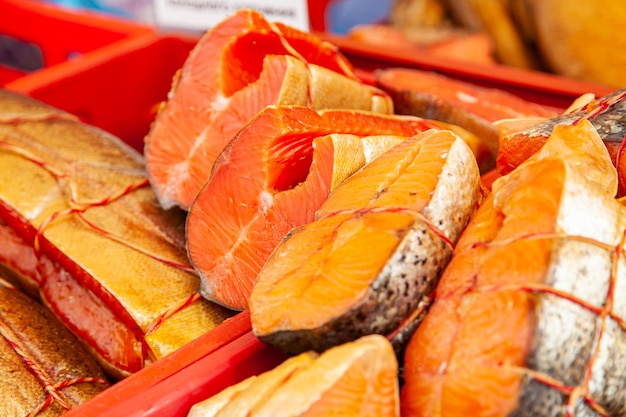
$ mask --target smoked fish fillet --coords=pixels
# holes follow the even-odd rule
[[[392,97],[394,104],[394,111],[399,114],[408,114],[458,125],[475,134],[491,153],[491,157],[480,164],[482,173],[494,167],[499,145],[498,140],[499,132],[495,122],[505,119],[536,118],[543,119],[557,116],[563,112],[555,107],[534,103],[501,89],[480,86],[435,72],[410,68],[384,68],[376,71],[376,85]]]
[[[80,342],[49,310],[6,282],[0,273],[0,414],[4,417],[22,417],[26,416],[53,417],[61,415],[70,409],[78,406],[109,387],[109,382],[95,360]]]
[[[199,297],[200,282],[185,254],[184,213],[175,210],[163,211],[149,185],[141,156],[115,137],[79,121],[70,115],[26,97],[0,90],[0,248],[0,262],[6,271],[10,271],[17,285],[46,304],[68,328],[89,346],[107,372],[117,377],[129,375],[212,329],[234,313]]]

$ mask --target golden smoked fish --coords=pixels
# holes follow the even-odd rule
[[[0,414],[4,417],[17,417],[32,416],[51,417],[58,416],[86,401],[110,386],[105,375],[89,352],[69,330],[62,325],[50,311],[6,282],[0,273]]]
[[[199,297],[199,278],[188,264],[184,244],[184,215],[175,211],[162,211],[149,185],[141,156],[113,136],[77,120],[72,116],[28,98],[0,90],[0,243],[0,262],[13,277],[13,281],[31,295],[39,298],[81,339],[86,343],[111,375],[122,377],[139,370],[149,363],[169,353],[218,325],[233,313]]]

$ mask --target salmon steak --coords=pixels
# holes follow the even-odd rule
[[[418,132],[437,127],[434,123],[419,118],[380,114],[351,110],[331,110],[317,111],[305,106],[269,106],[256,115],[232,140],[216,162],[211,178],[201,189],[188,212],[186,228],[188,254],[191,262],[202,278],[201,292],[206,298],[235,310],[247,309],[250,292],[260,270],[275,247],[292,228],[312,221],[316,211],[326,199],[332,187],[393,144]]]
[[[279,244],[260,272],[249,299],[252,330],[259,339],[290,354],[311,350],[321,351],[375,332],[391,338],[398,351],[429,305],[432,293],[443,270],[451,257],[453,246],[482,198],[479,172],[474,156],[466,143],[451,131],[431,129],[400,142],[347,179],[335,189],[317,211],[315,220],[293,229]]]
[[[401,398],[402,416],[626,416],[626,379],[624,374],[626,334],[624,330],[626,274],[624,252],[626,221],[626,209],[615,200],[617,176],[605,146],[593,125],[586,119],[576,124],[556,126],[541,150],[508,174],[494,181],[492,190],[463,233],[435,292],[435,300],[405,349]]]
[[[380,335],[370,335],[330,349],[319,355],[313,352],[305,352],[287,359],[277,366],[259,375],[250,377],[191,407],[187,417],[243,417],[247,416],[262,417],[305,417],[339,415],[344,416],[365,416],[400,417],[399,398],[398,363],[390,342]]]
[[[13,283],[48,306],[63,323],[90,348],[110,375],[121,378],[139,370],[210,330],[232,315],[231,311],[203,299],[199,294],[200,281],[186,257],[184,229],[184,211],[162,211],[149,184],[141,155],[113,136],[79,121],[71,115],[26,97],[0,90],[0,256],[1,269],[11,274]]]
[[[350,108],[388,113],[394,112],[391,99],[382,91],[357,79],[353,73],[351,65],[335,46],[315,36],[278,23],[269,22],[260,14],[252,10],[241,9],[205,33],[193,49],[180,70],[176,73],[168,98],[158,113],[145,141],[144,154],[150,181],[161,204],[165,209],[177,206],[187,210],[201,187],[209,177],[214,163],[220,153],[241,127],[267,105],[301,105],[316,108]]]
[[[109,386],[106,376],[88,351],[73,334],[68,331],[48,309],[7,283],[0,273],[0,399],[0,414],[5,417],[43,416],[50,417],[58,416],[90,399],[101,392]]]
[[[483,171],[493,167],[498,149],[498,130],[494,122],[504,119],[531,118],[531,117],[546,118],[554,117],[560,114],[561,110],[550,106],[534,103],[500,89],[483,87],[434,72],[408,68],[387,68],[376,71],[376,84],[393,98],[395,112],[399,114],[409,114],[450,123],[463,127],[481,138],[492,154],[491,164],[484,167]]]
[[[496,170],[501,175],[508,173],[541,148],[557,125],[566,125],[578,123],[582,118],[590,121],[598,132],[609,152],[613,164],[617,167],[619,184],[618,196],[623,197],[626,193],[626,161],[623,149],[626,132],[626,89],[615,91],[603,97],[596,98],[578,108],[573,108],[565,114],[546,120],[524,124],[522,120],[519,124],[502,122],[499,126],[500,132],[500,145],[497,156]]]

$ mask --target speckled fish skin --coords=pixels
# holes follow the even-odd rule
[[[460,239],[453,257],[441,279],[431,308],[406,348],[404,372],[405,383],[402,394],[403,416],[457,416],[470,412],[474,416],[548,416],[553,417],[626,416],[626,335],[623,326],[626,309],[626,262],[622,253],[616,257],[616,248],[623,248],[626,225],[626,209],[614,199],[617,188],[616,171],[600,138],[588,120],[573,126],[559,126],[542,149],[517,169],[494,183],[493,192],[478,211]]]
[[[622,327],[626,312],[626,262],[623,256],[619,257],[616,276],[612,272],[615,260],[612,248],[600,246],[622,247],[623,232],[626,228],[626,211],[602,191],[585,191],[578,187],[565,187],[557,227],[563,235],[590,237],[601,244],[573,239],[559,239],[553,245],[550,268],[544,283],[599,310],[611,306],[602,314],[561,296],[547,293],[538,294],[535,310],[536,321],[531,352],[527,360],[528,368],[550,377],[567,387],[576,387],[581,392],[568,395],[528,377],[524,382],[520,402],[522,406],[512,415],[517,416],[567,416],[567,407],[571,405],[575,417],[600,416],[583,398],[589,398],[614,417],[626,415],[626,333]],[[583,183],[584,179],[578,178],[574,182]]]
[[[313,328],[294,326],[280,326],[284,328],[265,333],[256,326],[258,316],[253,312],[253,328],[260,339],[290,354],[297,354],[309,350],[321,352],[337,345],[351,341],[370,333],[391,334],[416,308],[423,308],[428,305],[430,293],[434,290],[437,280],[451,256],[452,248],[436,234],[422,217],[414,213],[364,212],[333,216],[329,219],[321,220],[312,225],[323,230],[336,221],[342,226],[330,226],[333,232],[342,233],[341,227],[353,223],[364,222],[363,230],[383,221],[389,224],[396,221],[397,228],[387,228],[384,233],[397,235],[394,249],[380,271],[372,277],[367,293],[346,311]],[[311,226],[298,228],[285,239],[307,239],[312,233],[319,234]],[[404,338],[399,338],[393,343],[397,350],[401,349]],[[259,311],[257,305],[251,305],[251,311]],[[284,256],[280,249],[276,256]],[[288,244],[285,253],[290,252]],[[311,311],[312,315],[318,313]]]
[[[117,138],[79,121],[75,117],[29,98],[0,89],[0,241],[25,248],[22,252],[33,267],[29,276],[23,276],[27,288],[38,287],[39,295],[68,327],[89,345],[106,370],[117,378],[125,377],[212,329],[233,313],[198,297],[191,302],[200,289],[199,277],[191,271],[184,247],[184,217],[177,211],[163,211],[147,181],[142,157]],[[0,251],[0,261],[8,263],[9,269],[18,270],[10,263]],[[14,239],[6,239],[8,227],[15,233]]]
[[[579,109],[572,112],[548,119],[543,123],[536,126],[533,130],[538,134],[549,136],[552,132],[555,125],[570,124],[584,116],[589,115],[597,110],[604,110],[588,118],[600,136],[604,141],[621,141],[625,135],[626,129],[626,122],[624,119],[624,113],[626,113],[626,103],[622,96],[626,93],[626,89],[622,90],[617,90],[606,96],[597,99]],[[605,104],[607,106],[602,109]]]
[[[261,339],[289,353],[297,353],[310,349],[321,351],[371,333],[391,335],[419,309],[426,307],[440,275],[451,256],[453,246],[482,197],[477,163],[466,143],[452,132],[431,130],[398,144],[342,183],[317,212],[317,220],[292,231],[271,256],[261,273],[250,297],[250,308],[253,331]],[[399,350],[406,334],[402,334],[395,347]],[[289,305],[285,305],[284,294],[291,294]]]
[[[555,127],[559,125],[571,125],[583,118],[588,119],[592,124],[600,136],[608,150],[615,165],[619,148],[626,134],[626,102],[625,97],[626,89],[615,91],[608,95],[596,99],[577,109],[572,109],[568,113],[534,123],[529,127],[502,135],[501,140],[501,150],[498,151],[496,167],[499,173],[504,174],[508,173],[541,147],[552,133]],[[508,141],[512,144],[509,149]],[[518,146],[523,143],[524,147]]]

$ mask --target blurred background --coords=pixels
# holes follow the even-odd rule
[[[577,79],[599,83],[615,87],[626,87],[626,56],[621,53],[626,46],[626,37],[622,30],[626,25],[626,0],[597,0],[591,1],[569,0],[308,0],[308,5],[313,30],[321,30],[353,38],[376,47],[399,49],[408,54],[426,53],[478,65],[504,65],[553,73]],[[46,0],[74,8],[86,8],[113,14],[152,25],[158,25],[154,12],[154,2],[168,0]],[[250,0],[245,5],[263,4],[265,0]],[[209,0],[184,0],[190,4]],[[186,30],[183,22],[177,29]],[[324,20],[320,26],[318,16]]]

